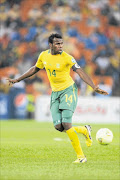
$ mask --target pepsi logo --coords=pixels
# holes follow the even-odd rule
[[[27,102],[26,95],[22,93],[20,94],[19,94],[15,97],[14,101],[14,105],[17,107],[21,107],[26,106]]]

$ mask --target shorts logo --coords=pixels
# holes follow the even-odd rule
[[[56,123],[60,123],[60,120],[57,120]]]
[[[68,107],[69,106],[72,104],[67,103]]]
[[[75,63],[76,63],[76,61],[73,57],[72,59],[72,62]]]

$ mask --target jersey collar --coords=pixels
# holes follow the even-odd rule
[[[48,54],[50,54],[50,48],[48,51]],[[61,55],[63,52],[63,51],[59,54]]]

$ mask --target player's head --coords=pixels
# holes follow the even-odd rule
[[[48,41],[52,54],[60,54],[62,52],[63,44],[63,40],[61,35],[56,33],[52,34],[51,34],[48,39]]]

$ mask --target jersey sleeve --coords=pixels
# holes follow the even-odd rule
[[[68,61],[69,66],[72,67],[73,65],[77,63],[75,59],[71,56],[69,56]]]
[[[38,69],[43,69],[44,67],[44,65],[42,61],[43,59],[43,52],[41,53],[40,54],[36,63],[36,67],[40,68]]]

